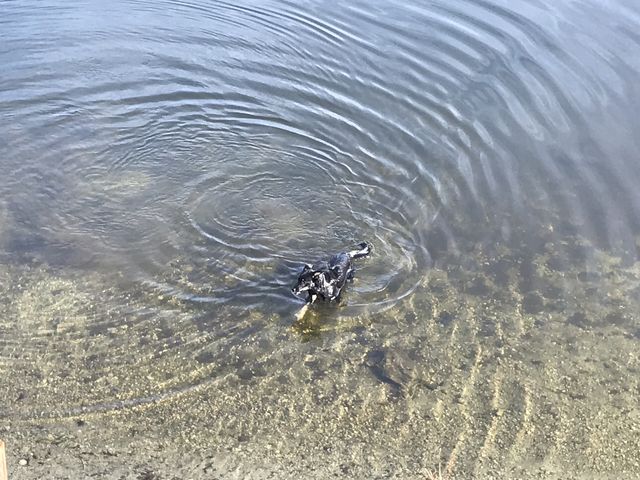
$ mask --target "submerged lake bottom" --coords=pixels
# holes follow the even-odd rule
[[[301,323],[288,316],[216,306],[215,313],[188,307],[149,288],[116,286],[112,278],[33,264],[3,263],[0,269],[4,401],[2,436],[7,441],[11,478],[78,478],[78,474],[108,478],[634,478],[640,474],[639,344],[640,330],[637,322],[640,263],[622,260],[575,235],[558,240],[558,233],[541,238],[539,251],[528,256],[503,244],[443,254],[411,294],[384,311],[343,316],[346,307],[316,308]]]
[[[98,478],[136,480],[209,479],[638,479],[640,475],[640,144],[640,3],[631,0],[564,2],[517,0],[348,1],[335,3],[284,0],[200,1],[97,0],[0,2],[0,419],[0,439],[6,442],[11,480]],[[290,292],[302,265],[353,247],[363,241],[373,244],[373,254],[356,262],[356,273],[340,304],[315,304],[301,321],[295,318],[303,303]]]

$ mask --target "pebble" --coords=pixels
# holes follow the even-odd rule
[[[27,466],[28,464],[28,460],[23,458],[19,460],[19,465],[22,466]]]

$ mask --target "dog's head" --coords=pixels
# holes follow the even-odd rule
[[[310,291],[312,292],[320,290],[324,284],[326,280],[323,272],[313,270],[311,265],[306,264],[303,268],[302,272],[300,273],[296,284],[292,289],[292,293],[298,295],[306,291]]]

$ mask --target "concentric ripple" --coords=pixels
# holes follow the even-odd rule
[[[4,2],[0,8],[2,74],[0,81],[0,260],[16,265],[38,265],[102,275],[137,298],[156,298],[161,305],[126,316],[128,295],[111,295],[112,305],[79,314],[83,325],[45,324],[4,340],[0,354],[7,362],[21,358],[15,350],[37,351],[52,332],[78,344],[86,332],[113,335],[101,348],[92,343],[106,364],[109,348],[120,352],[117,369],[125,379],[127,368],[150,368],[156,358],[176,361],[175,377],[163,380],[166,390],[145,395],[138,391],[92,405],[134,405],[139,398],[159,399],[199,384],[205,376],[178,360],[189,351],[196,357],[209,342],[225,347],[205,363],[215,363],[245,336],[258,335],[245,315],[276,318],[289,325],[301,302],[289,293],[300,264],[346,249],[363,240],[373,243],[374,255],[356,264],[359,271],[341,306],[323,313],[328,318],[362,318],[392,307],[422,288],[425,273],[449,251],[462,253],[482,245],[539,239],[539,232],[569,232],[634,259],[640,227],[639,118],[639,10],[628,2],[558,4],[548,1],[465,0],[424,2],[339,2],[334,5],[283,0],[224,2],[122,0],[105,4],[88,0],[77,2]],[[144,360],[126,352],[134,343],[116,341],[128,327],[138,335],[174,316],[185,337],[173,331],[156,342],[147,341]],[[61,340],[51,361],[64,363],[65,344]],[[96,297],[80,290],[75,301]],[[8,311],[36,315],[11,305]],[[236,331],[238,317],[247,323]],[[55,311],[57,302],[42,304]]]
[[[323,151],[309,146],[292,144],[285,150],[278,150],[265,146],[258,150],[263,158],[252,158],[247,162],[234,160],[216,172],[205,175],[188,185],[187,214],[193,235],[200,238],[200,255],[206,255],[214,265],[210,270],[212,275],[223,274],[232,279],[228,288],[217,289],[209,300],[218,302],[222,294],[229,301],[272,294],[284,297],[300,263],[322,257],[327,252],[349,248],[360,240],[366,239],[375,245],[378,259],[366,264],[367,271],[356,288],[360,298],[351,303],[368,304],[383,303],[406,294],[416,283],[419,267],[426,265],[428,254],[419,246],[420,229],[412,230],[411,225],[421,224],[423,214],[434,214],[426,205],[411,212],[413,217],[409,219],[401,204],[421,202],[414,193],[386,184],[378,184],[369,170],[358,173],[347,163],[339,160],[340,154]],[[390,220],[385,224],[379,220],[380,215]],[[195,250],[189,256],[198,257]]]

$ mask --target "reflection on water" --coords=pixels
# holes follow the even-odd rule
[[[70,4],[20,2],[3,4],[0,93],[0,374],[5,381],[2,418],[12,454],[30,457],[29,467],[17,470],[15,478],[39,478],[53,467],[63,477],[84,468],[97,475],[103,468],[120,477],[277,475],[281,477],[425,477],[441,468],[446,477],[637,477],[639,440],[640,236],[638,83],[640,10],[630,2],[566,4],[465,0],[397,5],[385,1],[334,4],[256,0],[240,4],[121,1],[105,5],[87,0]],[[300,302],[288,293],[300,264],[349,247],[363,239],[375,244],[375,255],[358,263],[357,277],[340,306],[320,305],[299,322],[293,321]]]

